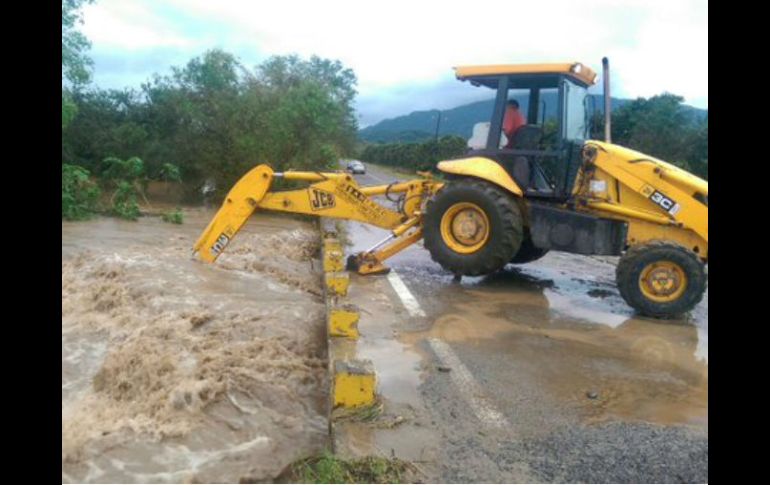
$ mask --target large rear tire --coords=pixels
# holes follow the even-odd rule
[[[616,269],[616,280],[619,291],[624,300],[640,314],[657,318],[672,318],[688,312],[700,302],[706,289],[707,279],[703,264],[695,253],[675,243],[664,241],[650,241],[630,248],[621,258]]]
[[[495,185],[474,178],[461,178],[448,183],[428,204],[424,224],[424,243],[434,261],[438,262],[443,268],[457,275],[477,276],[492,273],[504,267],[519,250],[523,239],[523,226],[520,208],[513,196]]]

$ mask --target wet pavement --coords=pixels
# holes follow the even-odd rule
[[[386,276],[351,277],[351,301],[362,308],[358,356],[374,360],[387,414],[402,416],[405,424],[393,429],[375,429],[362,425],[348,425],[344,441],[353,452],[394,453],[419,463],[426,481],[467,482],[707,482],[708,474],[708,296],[684,319],[658,320],[637,316],[620,297],[614,282],[615,258],[587,257],[552,252],[537,262],[507,268],[498,274],[454,282],[452,275],[442,270],[418,243],[387,262],[418,303],[420,312],[410,311]],[[366,249],[387,235],[385,231],[349,222],[350,252]],[[369,174],[356,177],[363,186],[393,182],[394,176],[368,165]]]

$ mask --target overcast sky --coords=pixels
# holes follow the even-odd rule
[[[152,0],[98,0],[84,8],[84,24],[80,28],[93,44],[90,54],[95,63],[94,82],[101,88],[137,87],[153,73],[167,73],[171,65],[181,65],[208,49],[218,47],[237,55],[246,66],[253,67],[271,55],[296,53],[307,58],[312,54],[339,60],[354,70],[359,80],[357,107],[361,126],[416,110],[452,107],[490,96],[490,92],[454,80],[453,65],[581,61],[600,72],[602,56],[611,58],[613,97],[651,96],[666,91],[684,96],[686,104],[708,108],[708,0],[646,0],[432,1],[420,0],[360,1]]]

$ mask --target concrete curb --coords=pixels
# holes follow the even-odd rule
[[[368,360],[358,360],[351,357],[355,353],[350,351],[350,344],[355,345],[355,341],[359,338],[358,323],[360,319],[360,313],[357,307],[345,301],[350,280],[349,275],[344,268],[344,251],[338,237],[337,230],[333,220],[321,218],[319,224],[322,239],[321,252],[324,274],[323,282],[326,308],[326,327],[330,382],[329,427],[332,438],[332,446],[334,449],[334,423],[333,412],[341,408],[345,410],[374,405],[377,399],[376,392],[377,381],[372,362]]]

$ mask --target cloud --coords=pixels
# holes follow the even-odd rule
[[[164,49],[193,57],[212,47],[221,47],[236,54],[250,67],[271,55],[295,53],[338,59],[356,72],[359,80],[359,107],[361,120],[371,121],[421,108],[443,107],[429,102],[462,104],[473,89],[455,81],[451,67],[466,64],[518,63],[580,60],[599,70],[602,55],[611,57],[614,95],[626,97],[647,96],[667,91],[685,96],[687,102],[706,107],[708,94],[708,6],[705,0],[629,0],[622,2],[603,0],[529,2],[498,0],[477,2],[392,0],[384,4],[345,0],[274,2],[269,3],[241,0],[179,0],[153,1],[101,0],[86,8],[84,30],[102,59],[123,55],[127,60],[123,71],[101,73],[111,68],[96,59],[96,80],[120,82],[120,72],[131,81],[150,68],[165,71],[171,63],[153,56]],[[145,57],[153,59],[153,64],[141,60]],[[463,89],[449,88],[452,83]]]

